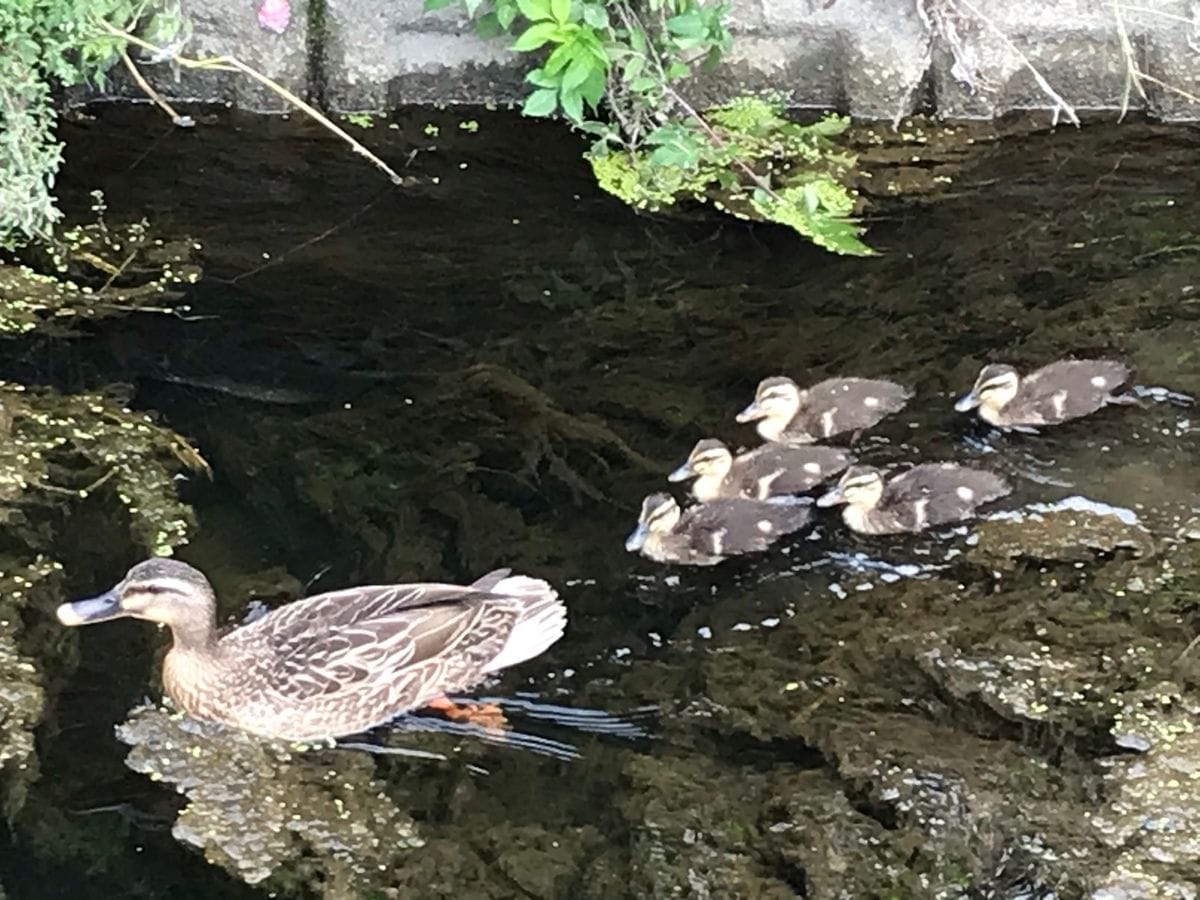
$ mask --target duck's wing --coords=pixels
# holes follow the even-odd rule
[[[756,552],[766,549],[783,535],[799,530],[810,522],[811,511],[808,505],[797,503],[781,504],[748,500],[729,499],[710,502],[690,508],[684,515],[677,530],[687,533],[693,548],[716,556]]]
[[[1123,363],[1113,360],[1064,360],[1047,365],[1022,379],[1013,405],[1019,405],[1024,414],[1021,419],[1029,419],[1031,424],[1044,424],[1091,413],[1108,402],[1111,395],[1123,387],[1130,378],[1131,370]]]
[[[334,705],[342,698],[348,703],[367,696],[377,708],[409,708],[447,691],[461,690],[482,679],[490,662],[501,653],[521,614],[518,602],[484,595],[484,599],[460,597],[412,605],[395,612],[336,626],[324,618],[292,618],[269,632],[261,657],[264,661],[264,689],[284,704],[318,703]]]
[[[391,585],[332,592],[289,605],[230,635],[227,639],[252,649],[254,659],[261,660],[264,688],[279,704],[316,703],[336,709],[339,703],[369,706],[390,715],[417,706],[443,693],[468,689],[489,673],[536,656],[561,637],[566,621],[566,609],[546,582],[505,572],[492,573],[476,583],[491,590],[441,584]]]
[[[807,389],[806,402],[793,421],[804,420],[804,430],[820,439],[846,432],[868,428],[887,416],[904,408],[912,393],[902,385],[884,379],[836,378],[821,382]]]
[[[768,444],[737,457],[734,470],[738,473],[741,496],[762,500],[772,496],[803,493],[835,476],[855,461],[851,454],[838,448],[810,445],[792,447],[779,444]]]
[[[928,463],[916,466],[890,481],[885,488],[884,502],[892,506],[902,506],[925,501],[924,513],[931,523],[946,516],[971,510],[978,506],[1004,496],[1011,491],[1006,479],[992,472],[952,463]]]

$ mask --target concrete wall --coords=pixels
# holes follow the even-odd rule
[[[919,109],[954,118],[989,118],[1011,110],[1054,106],[1025,63],[1032,64],[1058,94],[1077,109],[1119,109],[1126,91],[1127,61],[1112,0],[734,0],[735,47],[722,69],[694,89],[704,102],[750,88],[772,88],[799,106],[836,107],[859,117],[891,119]],[[259,28],[251,0],[185,0],[185,9],[196,25],[187,54],[231,53],[297,92],[338,111],[381,111],[405,103],[470,103],[511,100],[521,94],[522,62],[503,48],[503,41],[481,42],[467,21],[452,11],[422,14],[422,0],[292,0],[292,25],[280,36]],[[1126,10],[1121,0],[1123,25],[1137,66],[1155,79],[1200,97],[1200,3],[1195,0],[1139,0]],[[284,108],[274,96],[240,76],[185,72],[178,78],[157,66],[151,81],[169,97],[228,102],[243,108],[274,111]],[[1200,102],[1153,84],[1147,84],[1148,103],[1133,92],[1129,103],[1170,121],[1200,120]]]

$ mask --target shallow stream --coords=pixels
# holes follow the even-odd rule
[[[54,671],[48,717],[37,733],[40,770],[0,849],[4,888],[12,898],[280,896],[470,898],[1196,897],[1200,878],[1200,647],[1184,652],[1200,632],[1200,410],[1186,399],[1200,393],[1200,131],[1110,124],[965,143],[940,196],[880,206],[867,238],[882,254],[868,260],[827,256],[784,231],[715,218],[640,218],[597,190],[566,131],[495,114],[405,113],[362,134],[412,182],[399,191],[323,134],[295,122],[223,118],[180,132],[147,111],[110,109],[68,124],[67,206],[81,215],[99,186],[114,220],[145,216],[161,237],[199,240],[204,274],[177,315],[143,313],[97,323],[77,340],[6,340],[0,378],[76,391],[124,383],[132,402],[196,444],[215,472],[179,481],[200,526],[180,555],[211,576],[229,621],[241,620],[251,596],[269,604],[361,582],[471,579],[498,565],[545,577],[559,587],[572,616],[565,639],[477,693],[509,700],[515,725],[542,740],[512,747],[454,733],[396,732],[385,743],[442,757],[283,749],[169,716],[154,706],[163,634],[130,620],[80,630],[75,672]],[[1015,484],[995,518],[914,538],[858,538],[830,514],[813,533],[712,570],[661,568],[622,549],[641,502],[702,436],[751,445],[754,433],[732,421],[761,377],[780,372],[806,383],[837,374],[893,377],[916,392],[907,409],[861,438],[855,452],[876,465],[949,458],[994,468]],[[985,361],[1032,368],[1059,357],[1105,354],[1129,361],[1145,399],[1039,435],[996,435],[951,407]],[[109,587],[140,554],[117,529],[71,528],[60,537],[68,590],[83,594]],[[878,181],[903,181],[934,165],[914,149],[875,164]]]

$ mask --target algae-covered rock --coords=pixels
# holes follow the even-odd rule
[[[1134,512],[1076,496],[1050,504],[1035,504],[1016,511],[994,514],[978,524],[975,533],[977,542],[968,555],[970,559],[989,565],[1007,566],[1016,558],[1062,561],[1090,561],[1097,553],[1129,548],[1138,557],[1154,552],[1155,543],[1150,533],[1140,522]]]
[[[1136,756],[1115,756],[1104,760],[1107,806],[1089,820],[1110,854],[1110,870],[1098,879],[1099,897],[1195,898],[1200,880],[1200,700],[1181,691],[1178,685],[1165,682],[1126,694],[1111,731],[1119,746],[1139,752]]]
[[[424,843],[410,817],[396,806],[375,776],[373,760],[364,753],[348,751],[305,751],[147,706],[136,708],[116,733],[130,748],[127,766],[173,787],[188,799],[172,830],[177,839],[201,849],[207,859],[252,884],[269,879],[280,889],[296,890],[321,885],[325,897],[359,896],[390,883],[392,867],[402,867],[409,853]]]
[[[18,410],[9,438],[0,444],[0,525],[8,524],[32,542],[38,539],[29,532],[35,517],[23,508],[31,505],[64,508],[72,501],[83,500],[104,488],[112,491],[127,511],[133,541],[150,553],[163,555],[185,541],[195,522],[190,508],[177,498],[174,474],[185,467],[204,469],[203,460],[184,438],[155,423],[149,415],[133,412],[113,398],[100,394],[63,395],[48,390],[26,391],[22,386],[0,381],[0,400],[9,409]],[[21,497],[22,511],[2,505]]]
[[[28,601],[29,595],[57,582],[60,566],[43,558],[30,565],[11,568],[6,565],[0,575],[0,804],[6,817],[11,819],[23,805],[29,784],[37,777],[38,770],[33,731],[43,715],[44,693],[37,666],[19,647],[21,632],[20,608]]]

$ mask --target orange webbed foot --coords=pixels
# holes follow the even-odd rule
[[[507,721],[501,708],[494,704],[470,702],[458,704],[443,695],[427,703],[426,708],[437,711],[452,721],[474,724],[488,731],[499,732],[507,729]]]

